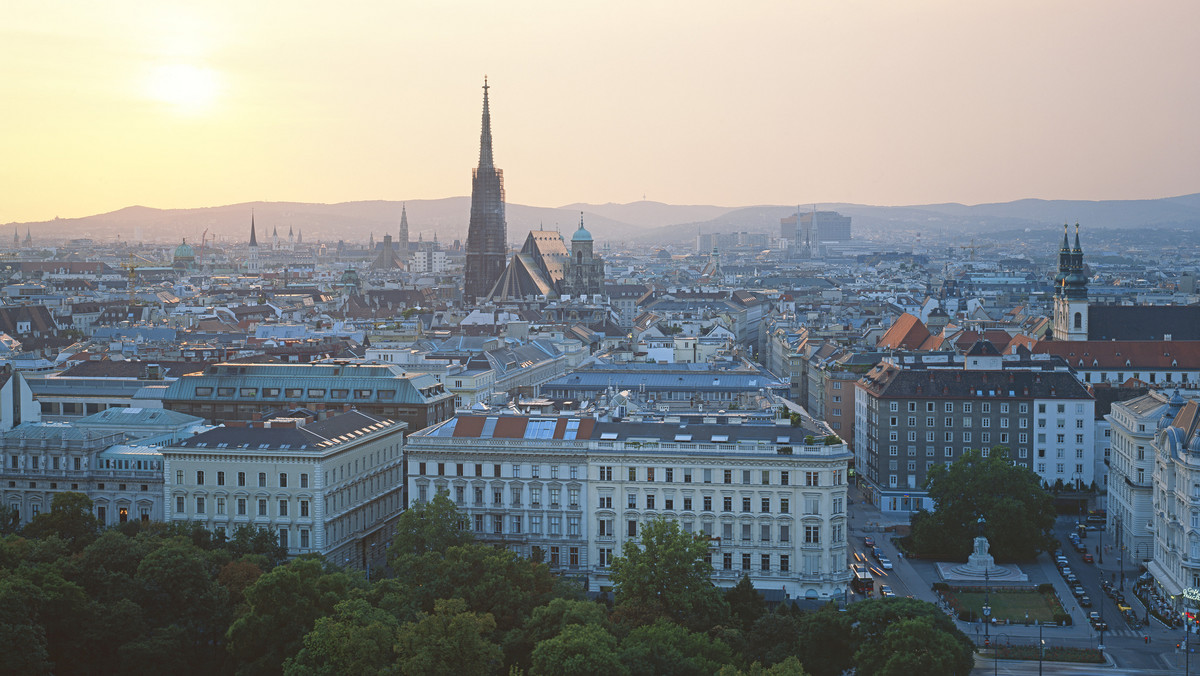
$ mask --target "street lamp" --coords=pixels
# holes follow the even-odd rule
[[[985,626],[985,642],[990,638],[990,567],[985,567],[985,601],[982,610]],[[977,521],[979,528],[979,537],[984,537],[983,532],[986,521],[984,517],[980,516]]]
[[[1045,642],[1042,636],[1042,625],[1039,621],[1039,672],[1039,676],[1042,676],[1043,672],[1043,663]]]
[[[1123,564],[1123,552],[1125,548],[1123,542],[1121,531],[1122,523],[1120,516],[1116,516],[1116,524],[1117,530],[1116,537],[1118,546],[1119,564],[1120,575],[1118,591],[1123,592],[1124,577]]]

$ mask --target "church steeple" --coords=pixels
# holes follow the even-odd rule
[[[249,244],[250,247],[258,247],[256,236],[254,216],[252,211],[252,217],[250,237]]]
[[[402,203],[402,212],[397,241],[397,254],[402,261],[407,261],[409,253],[409,227],[406,210],[406,203]]]
[[[1068,235],[1068,224],[1064,224],[1064,237],[1059,251],[1058,260],[1058,268],[1057,273],[1054,279],[1054,295],[1059,296],[1063,294],[1063,284],[1066,278],[1071,273],[1071,250]]]
[[[493,160],[492,139],[490,125],[490,113],[489,108],[487,76],[483,85],[484,94],[480,148],[479,165],[479,169],[490,169],[494,168]]]

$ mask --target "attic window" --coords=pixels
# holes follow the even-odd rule
[[[687,442],[692,440],[692,434],[675,434],[674,440],[678,442]]]
[[[600,436],[600,440],[614,440],[618,438],[618,432],[603,432]]]
[[[728,435],[714,435],[710,438],[713,443],[717,443],[728,442],[729,438]]]
[[[785,444],[790,443],[790,436],[777,436],[775,442],[779,444]]]

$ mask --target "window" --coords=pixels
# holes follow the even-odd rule
[[[636,537],[637,531],[637,524],[636,520],[627,520],[627,537]]]
[[[599,468],[600,472],[599,479],[603,481],[612,481],[612,466],[602,466]]]
[[[267,487],[266,473],[261,471],[258,475],[258,487]]]
[[[790,560],[789,555],[784,554],[780,556],[780,572],[788,572],[790,569]]]
[[[636,509],[636,497],[637,497],[635,493],[629,493],[627,496],[627,504],[628,508],[632,509]]]
[[[686,496],[683,500],[683,507],[684,511],[692,511],[692,498]]]
[[[732,470],[724,470],[723,478],[725,484],[732,484]]]
[[[636,481],[636,467],[628,467],[628,481]]]
[[[780,525],[779,534],[780,532],[780,542],[785,543],[790,542],[790,525]]]
[[[712,511],[712,496],[703,496],[703,511]]]
[[[761,499],[760,512],[766,513],[770,511],[770,497],[762,497]]]
[[[732,512],[732,497],[727,496],[723,498],[723,511],[728,512]]]
[[[279,487],[284,488],[288,487],[288,475],[285,473],[279,473]]]
[[[742,557],[741,567],[743,571],[747,571],[751,569],[751,554],[747,553],[743,553],[741,559]]]
[[[650,510],[655,509],[655,494],[647,494],[645,500],[646,505],[646,509]]]
[[[310,504],[308,500],[300,500],[300,517],[310,517]]]
[[[811,471],[807,471],[805,474],[805,486],[819,486],[819,476],[818,472]]]
[[[300,532],[300,544],[301,548],[310,548],[310,533],[308,529],[302,529]]]
[[[770,554],[760,554],[760,567],[762,571],[768,571],[770,568]]]
[[[237,503],[237,515],[242,516],[247,515],[247,498],[238,498]]]
[[[503,532],[503,517],[499,515],[493,515],[493,533],[499,534]]]
[[[655,468],[649,466],[646,470],[646,481],[651,482],[655,481]]]
[[[669,467],[664,469],[665,475],[665,482],[673,482],[674,470]]]
[[[785,514],[790,513],[789,504],[789,498],[783,497],[780,500],[780,512]]]
[[[309,475],[306,473],[302,473],[300,476],[300,488],[309,488]]]
[[[185,498],[182,496],[176,496],[176,513],[186,513]]]
[[[184,474],[183,470],[176,470],[176,484],[181,486],[184,482]]]
[[[725,570],[732,570],[732,553],[726,551],[723,555],[722,568]]]
[[[258,516],[267,516],[268,513],[267,508],[267,499],[258,499]]]
[[[522,517],[518,515],[511,517],[510,522],[510,533],[516,534],[520,534],[522,531]]]
[[[599,497],[599,508],[610,509],[612,508],[612,495],[604,495]]]
[[[217,497],[217,515],[224,515],[226,512],[226,499],[222,497]]]
[[[284,528],[280,528],[278,532],[279,534],[279,538],[280,546],[284,548],[288,548],[290,544],[289,537],[288,529]]]
[[[790,479],[788,471],[780,471],[780,481],[781,485],[785,486],[789,485],[789,479]]]
[[[278,516],[288,516],[288,500],[284,499],[280,499],[278,502]]]
[[[805,537],[804,542],[806,544],[820,544],[820,527],[813,525],[805,525],[804,528]]]
[[[204,514],[206,509],[205,498],[203,497],[196,497],[196,514]]]

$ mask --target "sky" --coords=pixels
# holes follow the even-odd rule
[[[956,202],[972,204],[1020,199],[1134,199],[1200,193],[1200,1],[778,1],[437,2],[266,0],[227,2],[11,0],[0,17],[0,223],[84,216],[136,205],[164,208],[202,207],[261,200],[315,202],[428,199],[470,194],[471,169],[477,164],[483,77],[489,77],[496,165],[504,170],[508,202],[543,206],[642,200],[728,206],[846,202],[886,205]]]

